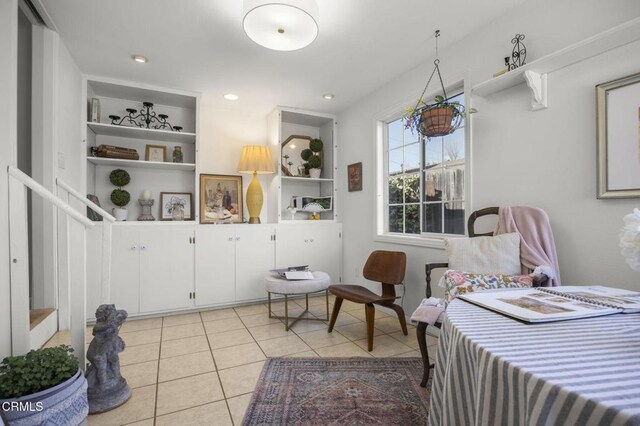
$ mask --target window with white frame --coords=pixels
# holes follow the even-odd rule
[[[386,196],[383,208],[385,233],[405,235],[428,234],[464,234],[465,206],[465,133],[463,125],[451,134],[441,137],[424,138],[405,128],[405,116],[384,123],[385,155],[384,180]],[[464,104],[464,93],[460,92],[449,99]]]

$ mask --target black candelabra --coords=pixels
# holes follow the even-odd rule
[[[511,57],[505,57],[505,64],[508,70],[513,70],[521,66],[525,65],[526,55],[526,47],[522,42],[525,38],[525,34],[516,34],[514,38],[510,42],[514,45],[512,52]]]
[[[153,109],[153,103],[149,102],[143,102],[143,107],[140,112],[132,108],[126,108],[128,115],[121,118],[120,116],[114,115],[109,115],[109,117],[112,121],[111,124],[116,125],[120,125],[124,122],[143,128],[164,130],[167,129],[178,132],[182,130],[182,126],[172,126],[167,120],[169,115],[163,114],[157,114]],[[152,126],[153,123],[157,123],[156,124]]]

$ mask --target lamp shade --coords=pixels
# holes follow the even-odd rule
[[[253,41],[262,46],[273,50],[286,51],[298,50],[312,43],[318,35],[318,8],[315,0],[245,0],[243,26],[245,32]]]
[[[275,171],[269,147],[262,145],[248,145],[243,147],[241,157],[236,170],[241,173],[252,173],[265,174],[274,173]]]

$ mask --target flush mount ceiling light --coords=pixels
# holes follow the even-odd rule
[[[274,1],[264,0],[245,0],[243,25],[245,33],[256,43],[269,49],[283,51],[291,51],[301,49],[312,43],[318,35],[318,8],[315,0],[279,0]]]
[[[239,99],[238,95],[230,93],[229,94],[225,94],[223,97],[227,100],[234,101]]]
[[[325,93],[327,94],[323,94],[323,98],[327,100],[332,100],[334,97],[335,96],[331,93]]]
[[[137,55],[133,55],[132,58],[133,60],[139,63],[147,63],[148,61],[148,60],[145,56],[136,54]]]

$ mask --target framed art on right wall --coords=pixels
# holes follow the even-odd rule
[[[640,197],[640,73],[597,85],[596,89],[597,109],[597,198],[601,199],[616,198],[631,198]]]

